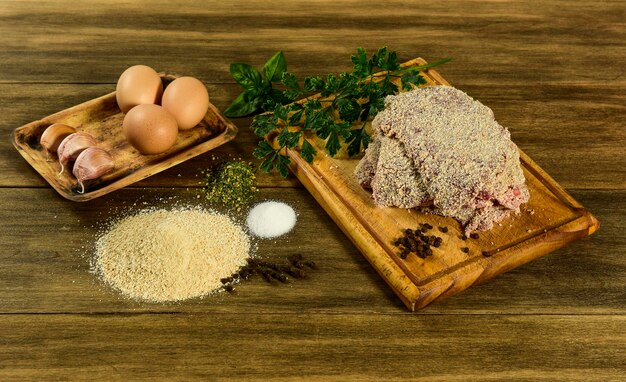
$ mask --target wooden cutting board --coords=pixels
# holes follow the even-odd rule
[[[410,310],[415,311],[439,299],[451,296],[475,284],[482,283],[498,275],[591,234],[599,228],[599,222],[520,149],[520,157],[530,195],[530,201],[523,205],[519,214],[513,214],[495,225],[491,230],[480,233],[478,239],[464,238],[460,224],[453,219],[419,212],[415,210],[376,206],[369,191],[363,189],[352,175],[359,159],[332,159],[318,143],[316,148],[318,153],[313,162],[309,163],[302,159],[297,151],[290,150],[291,170],[342,230],[358,248]],[[407,228],[416,229],[420,223],[428,223],[434,227],[429,233],[443,238],[443,244],[438,248],[433,248],[433,255],[423,260],[412,253],[404,260],[399,257],[400,250],[392,244]],[[422,73],[429,85],[450,84],[431,68]],[[419,65],[427,63],[418,58],[403,65]],[[447,234],[437,229],[444,226],[448,228]],[[462,251],[463,246],[469,248],[468,254]]]

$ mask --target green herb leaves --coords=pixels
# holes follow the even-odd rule
[[[287,63],[282,52],[276,52],[265,64],[263,68],[263,78],[258,70],[250,65],[243,63],[234,63],[230,65],[230,73],[234,80],[243,87],[244,91],[238,96],[224,112],[227,117],[242,117],[253,113],[259,110],[266,110],[277,103],[282,103],[286,100],[281,92],[272,88],[272,83],[280,81],[287,68]]]
[[[401,77],[402,90],[411,90],[414,85],[416,86],[421,85],[426,83],[425,79],[419,75],[419,70],[413,70],[408,72]]]
[[[287,63],[283,53],[279,51],[266,62],[263,68],[263,74],[269,82],[277,82],[281,79],[283,74],[287,68]]]
[[[368,61],[366,51],[362,48],[357,48],[357,55],[350,56],[354,65],[352,75],[360,79],[364,79],[369,76],[380,70],[394,71],[400,68],[400,66],[397,61],[397,55],[395,51],[388,52],[387,47],[381,47]]]
[[[234,63],[230,65],[230,72],[233,79],[245,89],[250,90],[256,89],[262,85],[262,79],[260,74],[257,69],[247,64],[243,63]]]
[[[246,90],[239,95],[225,111],[225,115],[232,117],[239,117],[248,115],[254,113],[258,108],[258,102],[255,94],[251,91]]]
[[[300,153],[303,158],[308,162],[312,162],[314,157],[317,153],[315,149],[308,141],[308,140],[304,139],[303,142]]]
[[[261,164],[260,169],[266,172],[270,173],[275,166],[280,175],[284,177],[288,176],[288,167],[290,163],[290,160],[288,156],[280,153],[279,151],[274,149],[267,141],[263,140],[259,142],[258,147],[254,150],[253,154],[256,158],[261,159],[265,158]]]
[[[357,50],[357,55],[352,55],[351,60],[354,65],[353,68],[353,74],[360,77],[365,77],[371,74],[371,69],[369,66],[365,49],[359,47]]]
[[[325,148],[331,156],[335,156],[344,145],[349,156],[355,156],[368,146],[370,138],[366,130],[366,123],[383,109],[385,97],[427,83],[420,74],[420,70],[440,65],[450,60],[446,59],[429,64],[402,68],[397,61],[397,53],[382,46],[369,59],[364,48],[358,48],[356,54],[351,56],[353,71],[338,74],[330,74],[325,77],[309,76],[300,81],[294,74],[287,71],[287,65],[283,52],[278,52],[265,63],[262,76],[258,70],[246,64],[231,64],[231,75],[244,89],[224,113],[230,117],[244,116],[259,111],[270,112],[255,116],[251,126],[256,135],[263,139],[253,153],[256,158],[263,159],[260,169],[269,172],[275,168],[282,176],[287,176],[290,160],[286,152],[299,147],[301,157],[310,163],[318,153],[308,139],[315,136],[325,141]],[[320,97],[299,102],[292,101],[312,93],[320,93]],[[276,130],[275,147],[265,140],[266,136]],[[401,88],[397,86],[398,78]],[[273,84],[282,88],[274,88]]]

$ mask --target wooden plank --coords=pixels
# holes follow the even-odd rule
[[[187,0],[183,3],[167,1],[51,2],[9,0],[0,2],[0,135],[0,239],[0,380],[162,379],[363,380],[622,380],[624,373],[626,254],[626,200],[623,120],[626,79],[623,75],[625,2],[621,1],[575,2],[563,0],[506,2],[453,0],[444,2],[362,1],[348,3],[325,0],[289,2]],[[94,203],[81,205],[60,199],[10,147],[9,134],[15,127],[113,90],[118,74],[126,67],[139,62],[203,79],[221,110],[238,93],[228,74],[228,62],[243,61],[260,66],[275,50],[285,50],[291,70],[302,76],[350,69],[349,57],[359,45],[371,50],[383,45],[397,50],[402,60],[420,55],[430,60],[452,55],[455,59],[441,70],[454,84],[492,108],[500,122],[509,128],[516,143],[604,223],[600,232],[409,317],[397,298],[304,189],[264,189],[262,197],[282,198],[297,206],[302,217],[288,242],[263,243],[260,250],[279,257],[297,251],[316,257],[321,269],[307,279],[284,288],[268,286],[257,280],[240,286],[234,295],[167,306],[135,304],[118,298],[88,274],[88,257],[78,250],[92,239],[96,224],[115,214],[110,209],[142,205],[143,200],[173,196],[192,201],[196,172],[211,163],[211,156],[202,156],[142,182],[142,189],[126,189]],[[249,156],[255,140],[247,131],[249,118],[236,122],[242,134],[218,153]],[[262,186],[295,186],[298,181],[260,176]]]
[[[493,109],[497,119],[510,130],[514,141],[561,184],[566,188],[626,189],[626,181],[623,174],[626,163],[622,142],[626,141],[626,129],[620,129],[626,105],[626,96],[621,85],[609,84],[601,86],[570,86],[566,85],[509,87],[491,84],[463,86],[455,83],[460,88]],[[114,84],[89,85],[69,84],[0,84],[0,113],[3,117],[0,127],[0,135],[7,137],[0,141],[0,186],[42,187],[47,185],[14,150],[8,137],[15,128],[24,124],[114,90]],[[250,118],[232,119],[240,130],[236,139],[213,152],[199,157],[141,182],[140,186],[175,187],[189,187],[197,185],[197,171],[210,165],[212,155],[223,158],[238,157],[258,163],[251,155],[257,139],[249,128]],[[241,89],[236,85],[208,84],[211,99],[220,110],[224,110]],[[292,175],[287,180],[260,172],[258,176],[261,186],[292,186],[300,184]],[[447,74],[448,66],[440,69]]]
[[[264,189],[258,199],[282,199],[295,207],[300,217],[294,231],[284,239],[259,242],[258,254],[279,260],[298,252],[315,261],[319,267],[309,278],[286,285],[268,285],[258,278],[238,286],[234,294],[168,305],[158,304],[144,304],[126,300],[102,284],[89,272],[92,244],[99,227],[125,209],[167,204],[170,197],[182,203],[198,203],[195,190],[175,189],[126,189],[86,203],[76,203],[65,200],[50,189],[0,189],[0,265],[0,313],[127,312],[223,312],[247,313],[252,312],[277,313],[304,312],[349,313],[380,312],[385,313],[404,312],[402,303],[305,189]],[[602,314],[626,313],[626,266],[622,254],[626,252],[626,223],[624,218],[626,191],[605,191],[590,190],[573,192],[574,197],[586,205],[604,224],[594,236],[575,243],[552,254],[427,308],[420,314],[493,314],[497,313]]]
[[[420,55],[432,61],[449,55],[456,58],[447,73],[457,84],[490,82],[523,85],[533,81],[528,68],[542,76],[533,80],[543,83],[599,83],[622,78],[624,3],[620,2],[573,3],[566,1],[548,1],[530,6],[527,2],[475,2],[457,1],[411,4],[396,0],[383,3],[369,0],[352,3],[347,7],[343,2],[315,1],[304,5],[297,2],[278,5],[261,1],[209,2],[195,0],[178,7],[166,2],[122,2],[94,4],[24,2],[20,1],[4,2],[0,14],[0,60],[3,64],[0,81],[71,82],[113,82],[123,69],[131,64],[142,63],[199,77],[205,82],[230,81],[227,64],[234,61],[252,62],[260,65],[277,50],[284,50],[297,73],[327,73],[350,65],[348,55],[361,45],[371,50],[386,44],[400,52],[402,60]],[[584,70],[591,67],[602,70]]]
[[[186,380],[259,379],[271,381],[301,379],[317,381],[350,380],[400,380],[423,381],[455,380],[586,381],[590,380],[617,381],[626,373],[626,315],[588,315],[529,316],[503,315],[420,316],[363,314],[255,314],[155,314],[107,315],[1,315],[0,376],[1,380],[101,380]]]

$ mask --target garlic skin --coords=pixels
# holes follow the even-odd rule
[[[61,168],[59,175],[63,173],[65,165],[72,160],[76,160],[80,153],[87,148],[96,146],[97,142],[90,134],[83,132],[76,132],[66,137],[59,145],[57,151]]]
[[[40,139],[40,143],[46,150],[47,156],[51,153],[56,153],[58,149],[61,142],[68,136],[76,132],[75,128],[68,125],[63,124],[59,123],[54,123],[44,130]]]
[[[110,154],[106,150],[95,147],[89,147],[80,153],[76,159],[73,169],[73,174],[77,179],[81,188],[80,194],[85,193],[84,182],[85,181],[99,178],[109,172],[114,168],[114,161]]]

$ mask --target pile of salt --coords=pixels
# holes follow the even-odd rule
[[[272,238],[280,236],[287,233],[292,230],[296,222],[296,215],[293,209],[285,203],[273,201],[267,201],[255,205],[250,211],[247,218],[247,224],[248,228],[253,235],[262,238]]]

